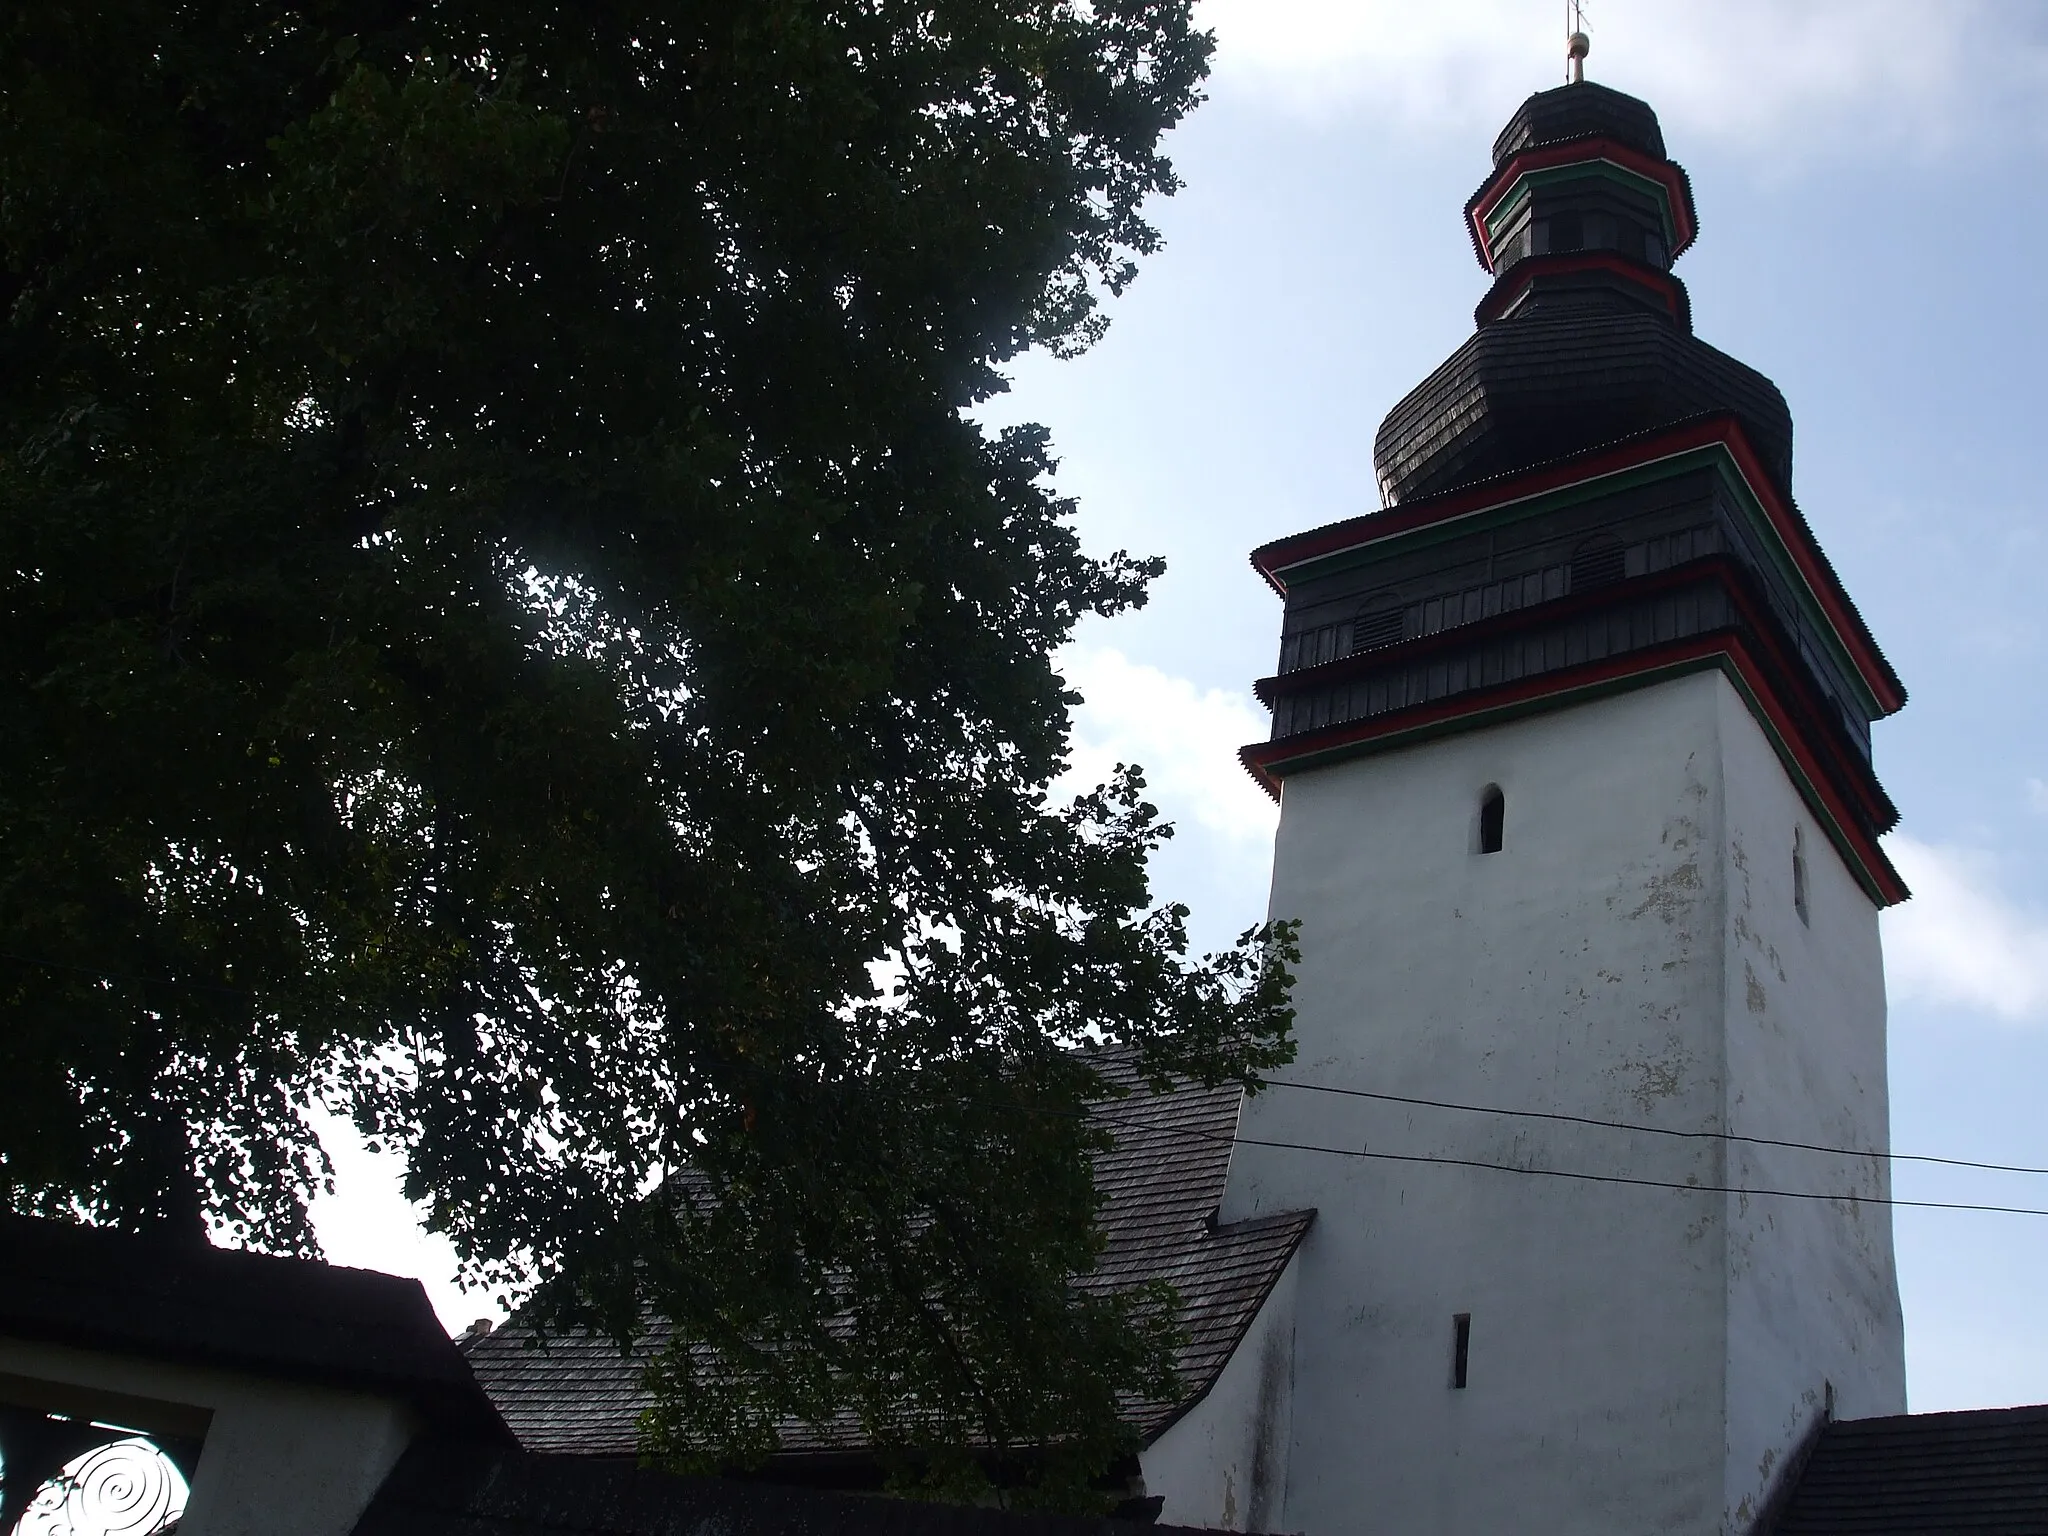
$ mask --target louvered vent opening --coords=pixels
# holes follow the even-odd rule
[[[1353,626],[1352,652],[1366,651],[1398,643],[1404,636],[1404,609],[1393,608],[1365,614],[1356,619]]]
[[[1619,582],[1626,575],[1626,550],[1619,544],[1581,551],[1573,557],[1570,568],[1570,585],[1573,592],[1585,591]]]

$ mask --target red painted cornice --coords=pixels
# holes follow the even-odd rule
[[[1610,251],[1592,250],[1527,257],[1515,263],[1491,288],[1475,310],[1475,325],[1483,326],[1501,317],[1538,278],[1586,271],[1611,273],[1649,292],[1684,328],[1691,329],[1690,306],[1680,283],[1669,275]]]
[[[1716,414],[1512,475],[1359,516],[1261,546],[1250,556],[1254,566],[1280,596],[1286,594],[1285,572],[1298,565],[1427,527],[1466,517],[1705,448],[1724,449],[1774,529],[1885,715],[1904,706],[1905,686],[1885,658],[1798,510],[1779,492],[1734,415]]]
[[[1663,185],[1669,200],[1675,235],[1670,257],[1675,260],[1695,239],[1697,231],[1691,198],[1684,174],[1673,162],[1657,159],[1612,138],[1597,136],[1541,146],[1524,151],[1503,163],[1467,204],[1467,218],[1484,265],[1491,271],[1495,264],[1485,223],[1497,204],[1525,174],[1558,166],[1604,160]]]
[[[1741,633],[1727,629],[1385,714],[1242,748],[1239,756],[1248,770],[1277,800],[1281,781],[1291,763],[1367,747],[1374,742],[1452,726],[1463,718],[1563,701],[1570,695],[1628,682],[1629,678],[1674,675],[1712,665],[1723,666],[1736,679],[1830,827],[1831,841],[1860,868],[1866,887],[1882,906],[1904,901],[1911,894],[1873,835],[1865,830],[1780,698]]]
[[[1779,623],[1754,591],[1750,573],[1730,556],[1715,553],[1628,581],[1500,613],[1468,624],[1455,625],[1399,643],[1256,681],[1254,695],[1270,709],[1284,696],[1341,685],[1357,677],[1417,661],[1443,651],[1466,648],[1523,628],[1567,622],[1579,615],[1654,594],[1713,582],[1725,592],[1749,628],[1750,644],[1775,668],[1784,688],[1807,719],[1828,722],[1822,729],[1836,732],[1832,707],[1812,692],[1778,635]],[[1865,758],[1853,748],[1815,754],[1838,762],[1837,781],[1847,783],[1862,809],[1861,822],[1888,831],[1898,814]]]

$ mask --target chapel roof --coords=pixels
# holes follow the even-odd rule
[[[1103,1075],[1131,1090],[1128,1097],[1106,1101],[1096,1112],[1114,1135],[1114,1147],[1096,1159],[1096,1180],[1106,1199],[1100,1215],[1107,1242],[1098,1269],[1082,1283],[1093,1289],[1119,1289],[1157,1278],[1170,1282],[1181,1296],[1184,1343],[1176,1361],[1184,1392],[1175,1403],[1132,1402],[1129,1417],[1148,1441],[1164,1431],[1214,1384],[1312,1222],[1312,1209],[1222,1225],[1213,1222],[1223,1195],[1242,1092],[1235,1084],[1154,1094],[1139,1084],[1125,1057],[1111,1056]],[[658,1321],[633,1354],[622,1354],[610,1338],[591,1333],[552,1334],[542,1343],[518,1318],[469,1346],[468,1363],[522,1444],[533,1451],[607,1457],[637,1455],[639,1415],[650,1403],[641,1381],[647,1358],[667,1341]],[[862,1456],[869,1447],[856,1419],[849,1413],[822,1425],[784,1423],[780,1460]]]
[[[1196,1536],[1190,1528],[1099,1517],[1020,1512],[673,1475],[620,1462],[535,1454],[508,1448],[426,1442],[414,1447],[400,1460],[354,1528],[352,1536],[695,1536],[1140,1536]]]
[[[8,1337],[376,1393],[411,1403],[441,1432],[503,1438],[506,1430],[440,1324],[418,1280],[312,1261],[167,1241],[52,1220],[0,1213],[0,1333]]]
[[[2037,1536],[2048,1529],[2048,1404],[1998,1409],[1904,1415],[1834,1422],[1823,1428],[1780,1514],[1770,1528],[1771,1536],[1917,1536],[1931,1532],[1970,1532],[1985,1536]]]

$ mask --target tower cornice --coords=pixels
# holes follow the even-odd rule
[[[1688,176],[1674,161],[1657,159],[1611,137],[1595,136],[1529,148],[1507,159],[1467,202],[1466,219],[1479,261],[1490,272],[1497,268],[1497,238],[1524,198],[1545,183],[1592,176],[1613,181],[1624,187],[1648,193],[1658,205],[1670,257],[1673,261],[1697,239],[1697,216]]]
[[[1906,688],[1884,655],[1796,505],[1778,491],[1739,422],[1732,414],[1716,414],[1493,480],[1350,518],[1261,546],[1251,554],[1252,563],[1277,594],[1285,596],[1291,584],[1355,563],[1383,558],[1399,546],[1411,546],[1476,531],[1487,524],[1512,521],[1645,480],[1683,473],[1710,462],[1727,480],[1822,634],[1860,687],[1873,718],[1894,713],[1906,703]]]
[[[1283,780],[1292,773],[1576,704],[1717,668],[1734,686],[1765,733],[1792,781],[1863,890],[1881,907],[1905,901],[1912,894],[1874,835],[1856,814],[1771,677],[1750,637],[1729,628],[1412,707],[1240,748],[1240,759],[1253,778],[1277,801]]]
[[[1690,301],[1684,284],[1677,278],[1606,250],[1581,251],[1526,257],[1503,272],[1475,309],[1475,324],[1482,327],[1509,315],[1531,292],[1549,284],[1595,276],[1632,285],[1682,329],[1690,332],[1692,321]]]
[[[1813,758],[1847,791],[1846,801],[1858,824],[1882,833],[1898,821],[1897,809],[1859,752],[1844,749],[1840,733],[1830,726],[1830,711],[1789,658],[1792,648],[1755,582],[1739,561],[1722,553],[1684,562],[1628,584],[1597,588],[1387,646],[1256,681],[1254,694],[1271,709],[1290,696],[1310,694],[1396,667],[1411,665],[1520,632],[1540,631],[1606,611],[1618,611],[1671,594],[1714,592],[1725,600],[1727,623],[1716,628],[1747,635],[1754,654],[1768,668],[1772,692],[1800,722]],[[1654,649],[1635,652],[1648,673],[1658,668]]]

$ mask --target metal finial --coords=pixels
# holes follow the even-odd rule
[[[1584,62],[1590,50],[1590,41],[1585,29],[1585,20],[1582,0],[1567,0],[1567,83],[1581,83],[1584,78]]]

